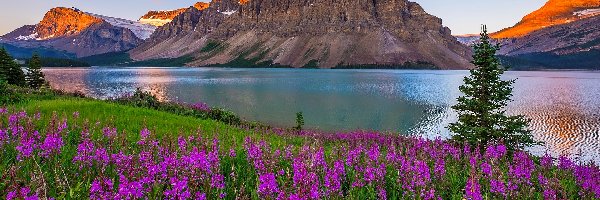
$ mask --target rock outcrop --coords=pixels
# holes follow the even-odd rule
[[[247,64],[272,64],[296,67],[316,67],[327,68],[353,66],[398,66],[410,63],[427,63],[442,69],[462,69],[470,67],[469,61],[471,49],[459,43],[451,34],[449,29],[442,26],[441,19],[428,14],[416,3],[403,0],[313,0],[309,1],[293,0],[286,1],[268,0],[254,0],[242,2],[229,0],[214,0],[209,8],[203,10],[189,9],[170,23],[160,28],[141,46],[131,51],[132,58],[140,60],[189,56],[194,57],[189,66],[202,66],[243,61]]]
[[[103,20],[99,18],[80,11],[76,9],[70,8],[58,7],[52,9],[46,13],[43,19],[36,25],[35,32],[37,33],[40,40],[50,39],[59,37],[75,35],[95,24],[99,24],[103,22]]]
[[[159,27],[164,25],[170,22],[176,17],[182,13],[186,11],[187,8],[179,8],[181,9],[162,11],[150,11],[139,19],[138,21],[144,24],[148,24]],[[197,2],[193,7],[199,10],[203,10],[209,7],[210,4],[202,2]]]
[[[500,31],[491,35],[493,38],[516,38],[525,36],[534,31],[548,27],[567,23],[595,16],[600,15],[600,0],[549,0],[542,8],[527,15],[518,23],[514,26]]]

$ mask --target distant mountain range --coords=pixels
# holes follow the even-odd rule
[[[49,11],[40,23],[22,27],[1,37],[0,42],[23,50],[50,49],[84,60],[109,61],[102,64],[167,64],[193,66],[327,68],[419,68],[468,69],[471,50],[457,41],[447,27],[442,26],[441,19],[428,14],[416,3],[405,0],[388,1],[384,0],[359,1],[355,0],[315,0],[311,1],[293,0],[286,1],[234,0],[213,0],[210,4],[198,3],[191,7],[168,11],[151,11],[136,21],[132,21],[88,13],[74,8],[55,8]]]
[[[47,57],[65,58],[82,60],[94,65],[209,66],[238,67],[350,68],[411,68],[466,69],[473,66],[469,63],[472,50],[467,46],[478,40],[478,35],[452,36],[449,28],[442,26],[442,20],[425,12],[419,4],[405,0],[311,0],[264,1],[258,0],[214,0],[208,4],[200,2],[190,7],[167,11],[150,11],[135,21],[89,13],[73,8],[52,8],[38,24],[24,26],[0,37],[0,45],[4,46],[17,57],[26,57],[35,51]],[[540,9],[526,16],[516,25],[490,35],[503,45],[499,54],[506,63],[520,69],[575,68],[598,69],[600,61],[600,33],[600,0],[550,0]]]
[[[550,0],[541,8],[527,15],[516,25],[491,34],[502,46],[499,53],[505,63],[517,69],[600,69],[600,0]],[[460,42],[469,45],[479,37],[472,36],[457,36]]]

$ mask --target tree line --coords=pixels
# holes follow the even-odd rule
[[[25,71],[22,70],[21,65],[16,62],[14,58],[10,55],[6,49],[0,47],[0,84],[4,85],[8,84],[23,87],[28,87],[34,89],[39,89],[43,87],[47,86],[47,82],[45,81],[45,77],[42,71],[42,64],[40,56],[38,54],[34,53],[29,61]]]

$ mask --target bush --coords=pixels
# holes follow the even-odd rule
[[[0,97],[0,106],[2,106],[16,103],[21,102],[23,98],[22,95],[17,92],[14,91],[9,84],[5,81],[0,79],[0,95],[1,93]]]
[[[216,109],[211,109],[208,113],[208,117],[211,119],[219,121],[232,125],[240,125],[242,121],[241,120],[238,116],[236,116],[233,112],[229,111],[219,108],[214,108]]]

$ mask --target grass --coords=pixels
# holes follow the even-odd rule
[[[203,135],[211,138],[215,137],[224,142],[225,146],[242,146],[244,137],[249,137],[266,140],[278,146],[283,146],[289,144],[299,144],[303,143],[303,139],[299,138],[285,138],[274,136],[267,137],[263,134],[257,134],[256,132],[233,126],[217,121],[209,119],[200,119],[193,117],[179,115],[147,108],[143,108],[125,105],[98,100],[68,97],[70,98],[62,98],[46,100],[33,100],[13,106],[19,110],[23,110],[29,113],[44,113],[41,122],[47,124],[51,119],[51,113],[55,113],[60,117],[67,117],[72,118],[73,113],[78,112],[80,117],[75,121],[81,125],[86,119],[90,123],[102,122],[128,134],[127,138],[130,143],[139,140],[138,134],[145,127],[156,133],[159,139],[174,140],[179,136],[192,134],[191,130],[201,130]]]

